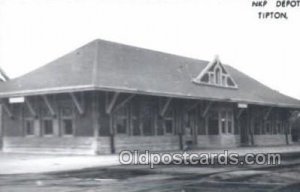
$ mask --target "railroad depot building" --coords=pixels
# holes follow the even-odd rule
[[[289,119],[291,112],[300,109],[300,101],[284,95],[267,87],[229,65],[223,65],[217,57],[210,62],[183,57],[101,40],[96,40],[50,63],[22,76],[0,84],[0,95],[2,107],[2,120],[1,124],[3,151],[57,153],[106,154],[119,152],[124,149],[161,151],[166,150],[181,150],[188,144],[195,148],[228,148],[242,146],[248,146],[283,145],[291,143]]]

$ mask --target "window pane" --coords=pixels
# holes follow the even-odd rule
[[[222,119],[221,122],[222,133],[226,133],[226,124],[225,120]]]
[[[255,135],[259,135],[260,133],[260,131],[261,127],[259,122],[257,120],[254,124],[254,133]]]
[[[117,134],[127,134],[128,126],[128,106],[126,105],[122,107],[116,112],[115,116],[114,114],[115,122],[115,129]]]
[[[47,135],[52,135],[53,133],[53,125],[52,120],[44,120],[43,122],[44,130],[44,134]]]
[[[144,135],[148,136],[150,135],[154,135],[154,130],[152,126],[152,123],[151,118],[143,118],[142,127],[143,125],[143,131]]]
[[[127,132],[127,119],[123,118],[118,118],[117,122],[116,127],[117,130],[116,130],[118,134],[126,134]]]
[[[141,132],[139,127],[138,120],[135,118],[133,118],[132,121],[132,127],[133,135],[141,135]]]
[[[154,119],[153,112],[152,110],[154,109],[152,103],[150,102],[145,102],[141,107],[141,122],[143,130],[143,134],[146,135],[154,135]]]
[[[226,77],[224,76],[222,76],[222,86],[226,86]]]
[[[278,130],[277,123],[273,123],[273,134],[277,134],[278,132]]]
[[[208,117],[208,134],[210,135],[214,135],[219,134],[219,124],[218,113],[216,112],[211,112]]]
[[[227,78],[227,85],[230,86],[235,86],[235,85],[231,78]]]
[[[63,133],[66,135],[73,135],[73,121],[70,119],[66,119],[64,120],[63,121],[63,129],[64,129]]]
[[[173,120],[165,120],[165,130],[167,134],[172,134],[173,132]]]
[[[209,82],[209,78],[208,74],[205,74],[201,79],[202,82],[208,83]]]
[[[271,134],[272,133],[271,126],[271,125],[268,121],[266,124],[266,134]]]
[[[214,75],[215,74],[211,73],[209,79],[210,83],[213,84],[215,83],[214,79]]]
[[[204,119],[199,119],[198,124],[198,135],[206,135],[206,131],[205,126],[203,120]]]
[[[232,121],[228,121],[228,133],[232,133]]]
[[[219,85],[221,80],[220,79],[221,73],[220,75],[220,70],[221,69],[217,68],[215,74],[216,79],[215,77],[216,81],[215,79],[216,84],[218,84]]]
[[[278,123],[278,130],[279,134],[284,134],[283,127],[282,123],[280,123],[282,122]]]
[[[26,120],[25,123],[25,134],[28,135],[34,135],[34,125],[33,120]]]

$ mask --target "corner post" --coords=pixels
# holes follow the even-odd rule
[[[95,154],[98,154],[99,152],[98,143],[99,127],[99,120],[98,122],[99,114],[99,99],[98,94],[96,91],[92,93],[92,115],[93,129],[94,145],[94,150]]]

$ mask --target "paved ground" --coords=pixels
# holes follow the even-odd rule
[[[119,166],[118,155],[94,156],[78,156],[23,154],[0,153],[0,192],[34,192],[39,191],[54,192],[102,192],[115,191],[134,192],[141,191],[154,192],[158,191],[173,192],[220,191],[225,192],[234,191],[300,191],[300,146],[281,146],[283,147],[249,148],[230,149],[229,152],[234,152],[242,155],[246,153],[265,153],[267,152],[274,153],[278,152],[283,153],[295,154],[283,161],[282,165],[274,167],[242,166],[237,167],[231,166],[169,166],[157,165],[154,169],[150,169],[149,166]],[[221,150],[197,150],[198,153],[210,152],[213,153],[221,153],[225,151]]]
[[[68,155],[62,155],[28,154],[0,153],[0,174],[10,174],[33,173],[38,173],[58,171],[64,171],[80,169],[94,167],[99,167],[115,165],[119,165],[118,155],[102,155],[98,156],[84,155],[76,155],[72,156]],[[291,145],[289,146],[267,147],[248,147],[229,149],[228,152],[231,153],[237,153],[241,155],[245,155],[247,153],[300,153],[300,146],[296,145]],[[200,150],[190,151],[188,152],[205,153],[224,153],[224,149],[204,149]]]
[[[118,155],[102,155],[98,156],[84,155],[76,155],[72,156],[68,155],[58,155],[32,154],[28,154],[2,153],[0,151],[0,174],[11,174],[34,173],[52,172],[61,171],[77,170],[81,169],[95,167],[103,167],[115,165],[119,165]],[[241,155],[245,155],[247,153],[300,153],[300,145],[291,145],[287,146],[267,147],[248,147],[228,149],[228,153],[237,153]],[[224,149],[204,149],[200,150],[189,151],[189,152],[204,153],[224,153]]]
[[[74,170],[93,167],[102,167],[114,165],[118,165],[119,163],[118,156],[116,155],[91,156],[85,155],[80,156],[80,155],[73,156],[67,155],[69,156],[63,155],[54,155],[24,154],[4,153],[0,153],[0,174],[14,174],[35,173],[50,172],[63,171]]]

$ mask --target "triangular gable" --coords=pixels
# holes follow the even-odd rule
[[[232,88],[238,88],[237,84],[227,71],[223,65],[221,63],[217,55],[214,60],[207,65],[196,78],[193,79],[193,82],[199,84],[209,85],[221,87]]]

